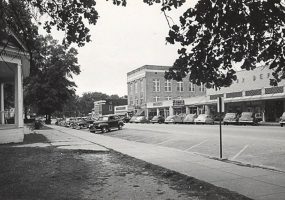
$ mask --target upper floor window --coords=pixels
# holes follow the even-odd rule
[[[144,90],[143,84],[143,80],[141,80],[140,83],[140,91],[143,92]]]
[[[133,105],[133,98],[131,97],[129,98],[130,104],[131,105]]]
[[[260,79],[263,79],[263,74],[260,74]]]
[[[138,105],[139,103],[138,97],[135,97],[135,105]]]
[[[181,82],[177,82],[177,91],[182,92],[184,91],[183,85],[183,81],[179,81]]]
[[[138,93],[138,82],[135,82],[135,93]]]
[[[133,85],[134,84],[130,83],[130,94],[132,94],[133,90]]]
[[[200,92],[204,92],[205,90],[205,85],[201,83],[200,88]]]
[[[160,92],[160,80],[158,79],[153,79],[153,91],[156,92]]]
[[[189,90],[190,92],[194,92],[195,90],[194,84],[192,83],[190,83],[189,86]]]
[[[112,111],[113,109],[112,105],[109,105],[109,111]]]
[[[170,80],[166,80],[165,83],[165,91],[167,92],[171,92],[172,88],[171,81]]]
[[[154,96],[153,99],[154,102],[156,102],[160,101],[160,97],[158,96]]]
[[[267,78],[270,78],[270,73],[267,73]]]
[[[254,74],[253,79],[254,82],[256,80],[256,76]]]

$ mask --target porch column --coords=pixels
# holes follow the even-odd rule
[[[187,115],[190,114],[190,109],[187,105],[186,107],[186,113]]]
[[[18,63],[15,75],[15,111],[15,123],[19,128],[22,127],[23,127],[23,91],[22,71],[21,63]]]
[[[157,110],[157,116],[159,116],[160,112],[159,108],[155,109]]]
[[[0,86],[0,102],[1,106],[0,111],[0,120],[1,118],[0,124],[5,124],[5,121],[4,116],[5,118],[4,111],[4,83],[1,83]]]
[[[170,116],[174,114],[174,110],[172,106],[170,106],[169,109],[169,116]]]
[[[205,105],[205,114],[210,114],[210,110],[209,105]]]

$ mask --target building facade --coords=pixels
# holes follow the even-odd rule
[[[128,101],[127,99],[108,99],[104,100],[96,101],[94,103],[94,108],[92,110],[92,117],[96,118],[96,117],[109,114],[114,114],[115,108],[117,106],[119,106],[126,105]]]
[[[249,111],[256,113],[260,113],[262,115],[263,121],[273,122],[278,121],[280,117],[285,110],[285,80],[281,81],[276,87],[270,86],[270,78],[272,78],[272,71],[267,67],[258,67],[254,70],[250,71],[243,70],[237,72],[237,80],[229,87],[224,87],[219,90],[211,89],[207,89],[207,104],[210,108],[211,113],[216,113],[216,102],[218,97],[223,97],[225,104],[225,112],[235,112],[239,113]]]
[[[9,143],[13,142],[15,143],[22,142],[24,137],[24,132],[23,109],[23,79],[29,75],[30,69],[29,55],[27,49],[15,35],[12,31],[8,30],[7,29],[6,36],[0,39],[0,47],[1,51],[0,62],[0,143]],[[14,113],[13,120],[12,124],[7,124],[7,117],[5,110],[5,104],[6,104],[4,96],[6,91],[4,85],[9,84],[13,85],[14,89]]]
[[[200,108],[194,103],[191,104],[191,100],[190,102],[189,99],[200,99],[201,97],[205,97],[206,92],[204,85],[198,86],[189,82],[188,77],[185,77],[182,81],[178,82],[174,80],[166,80],[164,77],[165,71],[169,70],[169,66],[145,65],[132,71],[127,73],[128,95],[128,101],[129,111],[133,111],[133,112],[138,114],[147,116],[149,118],[159,114],[166,117],[170,115],[183,113],[198,112]],[[188,103],[189,105],[185,104]]]

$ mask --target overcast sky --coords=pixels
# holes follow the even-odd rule
[[[81,74],[73,79],[77,85],[77,94],[81,96],[85,92],[102,92],[110,95],[115,94],[122,96],[127,94],[127,72],[147,64],[156,65],[172,65],[177,55],[177,46],[166,44],[165,38],[169,30],[166,19],[160,9],[160,5],[150,6],[143,3],[143,0],[129,0],[126,7],[116,7],[111,2],[101,1],[97,0],[96,8],[100,17],[96,25],[91,27],[92,42],[88,43],[83,47],[77,48],[79,53],[78,57],[81,68]],[[187,4],[179,9],[167,13],[171,16],[175,23],[178,23],[179,16],[188,8],[192,5],[194,1],[187,0]]]

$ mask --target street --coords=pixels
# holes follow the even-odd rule
[[[223,158],[229,160],[268,168],[272,168],[278,170],[285,171],[285,129],[280,127],[266,126],[230,126],[222,126],[223,152]],[[196,125],[174,124],[133,124],[127,123],[121,131],[113,131],[103,134],[106,136],[116,137],[128,140],[158,145],[183,150],[181,151],[192,152],[208,157],[219,158],[219,125]]]

